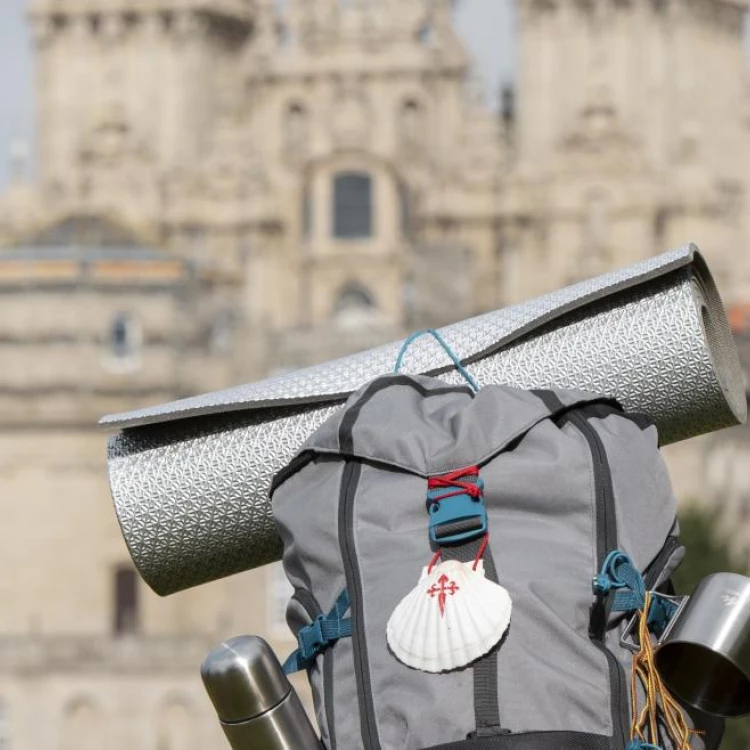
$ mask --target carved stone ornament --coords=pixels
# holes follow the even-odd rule
[[[84,166],[115,168],[125,164],[142,164],[148,161],[150,154],[145,141],[137,137],[122,106],[116,103],[112,103],[104,108],[83,140],[79,154]]]
[[[593,161],[600,169],[603,165],[616,169],[631,172],[643,167],[643,156],[637,140],[621,125],[616,108],[605,93],[600,92],[582,108],[575,127],[561,143],[560,155],[564,161],[585,169],[587,164]]]
[[[340,148],[365,147],[369,142],[371,122],[370,107],[365,95],[347,87],[336,100],[333,109],[332,123],[333,135],[336,146]]]
[[[243,129],[242,123],[231,121],[219,123],[213,143],[205,160],[197,175],[197,190],[203,197],[217,202],[228,201],[240,201],[267,192],[269,188],[268,178],[260,156]]]

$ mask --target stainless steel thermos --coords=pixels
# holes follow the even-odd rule
[[[240,636],[227,641],[211,651],[201,666],[201,675],[208,694],[216,710],[223,729],[233,750],[322,750],[321,744],[298,697],[270,646],[261,638],[253,636]]]
[[[750,713],[750,579],[734,573],[718,573],[703,579],[688,600],[678,611],[662,637],[655,658],[658,671],[670,691],[686,703],[709,714],[726,717],[735,717]]]

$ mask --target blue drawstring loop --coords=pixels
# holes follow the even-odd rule
[[[400,371],[406,353],[413,342],[423,336],[429,334],[435,339],[449,356],[457,370],[465,379],[474,391],[478,392],[480,388],[477,382],[462,364],[460,360],[453,350],[435,329],[428,329],[426,330],[413,333],[405,340],[399,352],[394,369],[395,374]]]
[[[299,648],[288,657],[283,666],[283,671],[288,675],[310,667],[317,655],[341,638],[351,636],[353,632],[353,623],[351,618],[343,619],[350,606],[349,593],[345,588],[327,615],[320,614],[308,625],[301,628],[297,636]]]
[[[629,742],[625,750],[662,750],[661,747],[653,744],[644,742],[639,739],[634,739]]]
[[[645,603],[646,588],[643,577],[626,554],[620,550],[614,550],[608,554],[599,573],[593,578],[593,591],[598,596],[606,596],[612,591],[616,591],[612,607],[612,611],[626,612],[641,609]]]

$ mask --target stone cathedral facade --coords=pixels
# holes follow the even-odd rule
[[[105,472],[105,437],[93,426],[100,415],[247,381],[334,357],[539,294],[693,240],[704,250],[740,333],[750,327],[750,252],[750,102],[742,37],[746,0],[517,0],[517,86],[502,93],[500,112],[491,111],[468,87],[469,57],[453,29],[451,0],[229,0],[30,0],[29,21],[36,56],[37,166],[33,181],[19,162],[0,202],[0,486],[0,571],[0,654],[0,750],[219,750],[225,744],[198,677],[198,666],[211,645],[240,632],[265,633],[283,655],[292,648],[282,620],[287,592],[276,569],[255,571],[160,601],[134,577],[110,503]],[[732,525],[749,522],[748,432],[738,429],[666,450],[681,497],[722,497]]]

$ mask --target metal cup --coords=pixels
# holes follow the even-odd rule
[[[703,578],[684,606],[677,612],[661,639],[661,643],[655,655],[657,670],[670,692],[687,704],[707,713],[723,717],[737,717],[750,713],[750,578],[732,573],[719,573]]]

